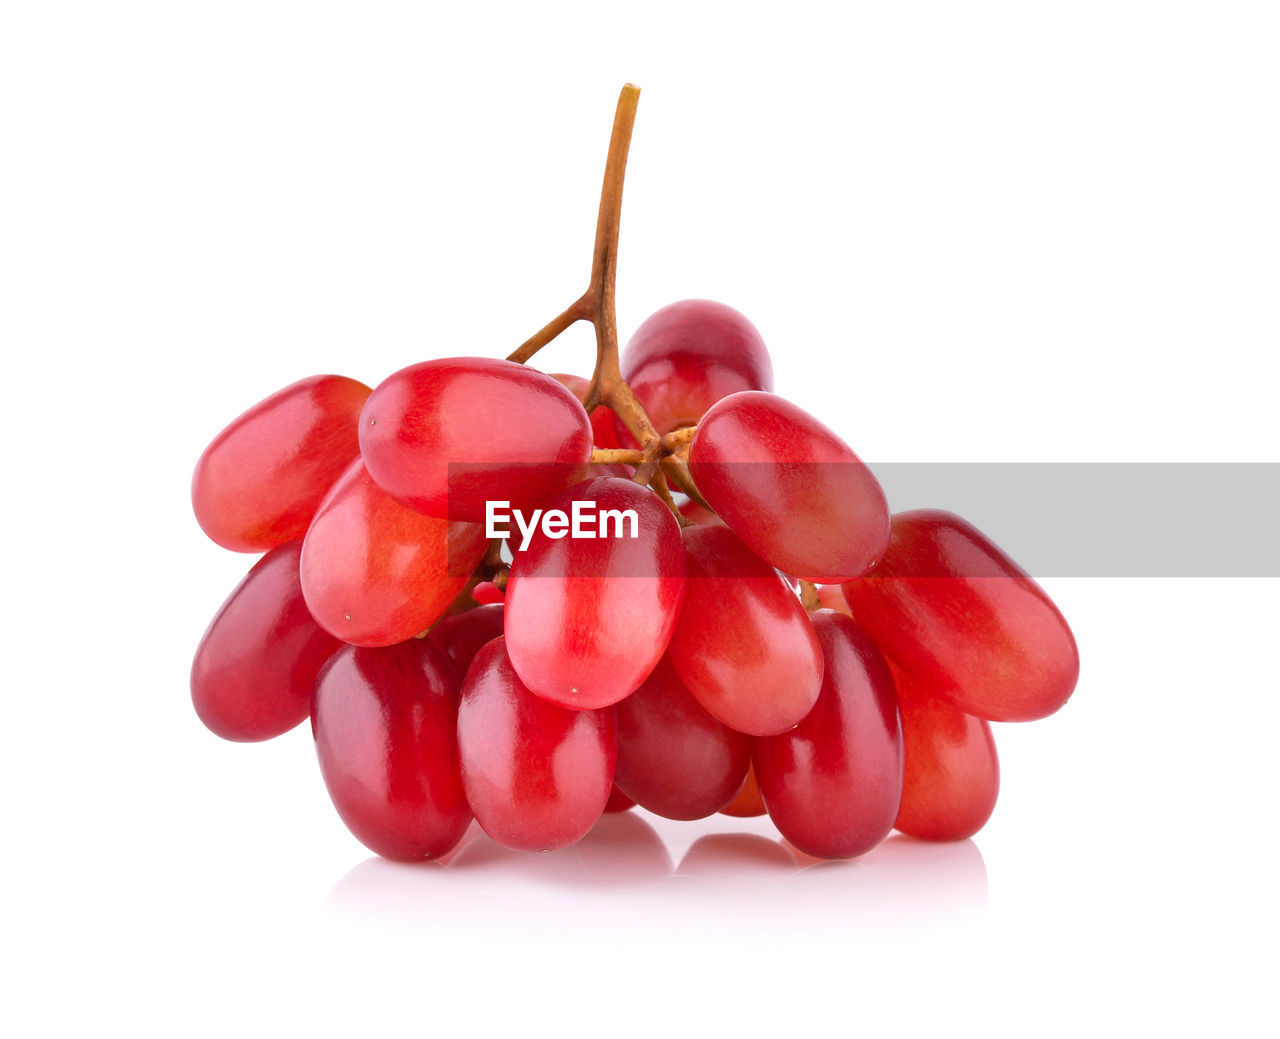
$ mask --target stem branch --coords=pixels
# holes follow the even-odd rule
[[[645,462],[645,454],[642,450],[620,448],[616,449],[594,448],[590,459],[593,464],[600,464],[619,463],[637,466]]]
[[[540,349],[548,344],[579,320],[590,319],[585,296],[575,302],[526,341],[508,356],[508,360],[523,364],[533,357]]]
[[[683,459],[671,457],[686,449],[694,433],[694,426],[660,437],[643,406],[621,374],[616,312],[616,281],[622,198],[626,167],[640,92],[633,84],[625,84],[620,92],[611,133],[600,197],[590,280],[587,290],[578,299],[509,355],[508,359],[522,364],[579,320],[589,320],[594,325],[597,346],[595,367],[583,407],[589,412],[602,405],[612,409],[640,447],[633,450],[596,450],[591,457],[593,462],[621,462],[638,467],[634,479],[644,485],[657,478],[655,489],[679,516],[667,485],[668,478],[688,496],[702,503]]]

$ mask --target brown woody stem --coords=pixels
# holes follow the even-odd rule
[[[676,454],[685,450],[691,443],[697,430],[697,425],[674,430],[661,438],[663,450],[669,454]]]
[[[676,456],[669,456],[662,459],[661,466],[669,481],[693,501],[709,511],[714,511],[699,492],[691,477],[687,463]]]
[[[508,356],[508,360],[523,364],[533,357],[540,349],[548,344],[579,320],[589,319],[590,313],[586,295],[578,300],[527,340]]]
[[[657,476],[661,478],[661,494],[678,515],[666,482],[667,476],[685,493],[702,502],[682,461],[667,467],[668,457],[687,447],[693,435],[693,427],[660,437],[643,406],[621,375],[616,312],[616,280],[622,197],[627,160],[640,93],[638,86],[625,84],[618,99],[601,190],[589,287],[578,299],[509,355],[508,360],[524,363],[579,320],[589,320],[596,330],[596,362],[584,405],[588,413],[602,405],[612,409],[640,447],[636,450],[594,451],[592,462],[620,462],[637,466],[635,481],[646,485]]]
[[[665,502],[673,514],[680,528],[688,527],[692,523],[682,514],[672,497],[665,474],[661,469],[653,473],[651,487],[661,500]]]
[[[510,354],[507,359],[524,364],[541,349],[579,320],[590,320],[596,328],[597,344],[597,362],[587,402],[588,411],[606,400],[596,392],[600,382],[602,357],[611,352],[616,360],[618,348],[615,304],[616,272],[622,196],[626,163],[640,92],[638,87],[626,83],[619,96],[607,157],[598,213],[590,284],[582,296]]]
[[[619,463],[639,466],[645,459],[645,453],[641,450],[620,448],[616,449],[594,448],[590,459],[593,464],[602,464]]]

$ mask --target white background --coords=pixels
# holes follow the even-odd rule
[[[972,844],[936,848],[895,840],[853,865],[798,865],[760,837],[693,842],[713,832],[770,835],[768,822],[615,823],[566,853],[516,857],[473,843],[449,870],[372,862],[328,807],[305,726],[266,746],[227,745],[204,731],[189,708],[186,668],[205,624],[250,562],[203,541],[187,502],[190,469],[206,441],[242,409],[296,377],[333,370],[370,382],[427,356],[506,353],[584,287],[600,176],[618,86],[643,86],[624,209],[618,308],[623,339],[656,306],[691,295],[718,298],[748,313],[771,345],[779,390],[826,420],[868,460],[1280,460],[1275,411],[1280,255],[1280,22],[1271,3],[606,4],[64,3],[8,2],[0,15],[0,335],[8,377],[4,541],[3,926],[6,1032],[23,1035],[120,1028],[142,1034],[534,1032],[1027,1034],[1191,1028],[1255,1034],[1274,1028],[1275,870],[1276,580],[1047,581],[1078,635],[1084,665],[1076,697],[1051,720],[998,730],[1005,786],[993,820]],[[583,326],[547,352],[549,366],[587,373],[590,335]]]

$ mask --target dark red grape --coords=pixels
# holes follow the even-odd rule
[[[484,645],[503,634],[504,611],[500,604],[484,605],[443,618],[432,626],[426,638],[428,642],[446,655],[451,662],[460,687],[470,665],[475,656]]]
[[[317,673],[341,643],[317,624],[304,603],[299,576],[300,542],[295,541],[270,550],[250,571],[219,610],[198,646],[191,671],[191,696],[197,713],[209,730],[226,739],[238,741],[262,741],[282,734],[308,717]]]
[[[892,676],[886,662],[869,637],[844,615],[823,609],[811,615],[826,663],[822,691],[813,709],[793,731],[756,741],[753,761],[760,789],[770,816],[784,837],[804,853],[823,858],[845,858],[863,854],[881,841],[893,827],[901,799],[903,779],[903,741]]]
[[[729,729],[706,712],[688,691],[668,661],[664,658],[635,692],[617,705],[618,755],[615,785],[642,807],[666,818],[687,820],[704,818],[725,807],[740,789],[750,762],[751,738]]]
[[[372,851],[390,859],[413,860],[439,857],[456,846],[472,818],[462,787],[456,734],[457,689],[449,662],[423,640],[413,639],[397,645],[380,648],[344,647],[326,666],[316,687],[312,722],[320,768],[333,803],[350,831]]]

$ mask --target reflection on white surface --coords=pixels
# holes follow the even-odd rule
[[[560,851],[536,853],[511,851],[495,843],[473,823],[460,845],[440,862],[403,865],[372,856],[347,873],[332,890],[328,903],[334,911],[377,922],[446,926],[452,921],[469,929],[500,928],[545,912],[549,919],[567,911],[589,921],[602,903],[610,920],[642,931],[674,911],[695,927],[700,921],[722,933],[761,927],[835,934],[849,927],[920,925],[983,915],[987,902],[987,874],[982,856],[974,841],[935,845],[896,834],[858,860],[830,862],[811,858],[780,839],[767,820],[717,817],[696,823],[677,823],[634,811],[605,817],[580,843]]]

